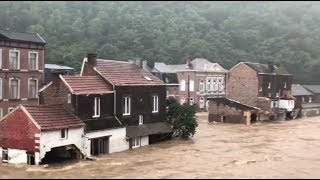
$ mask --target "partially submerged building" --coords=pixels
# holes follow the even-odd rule
[[[304,117],[317,116],[319,115],[320,107],[320,103],[318,98],[316,92],[320,92],[320,89],[318,89],[317,86],[320,88],[320,86],[317,85],[307,85],[293,84],[292,87],[292,94],[295,98],[295,107],[300,110],[299,116],[297,117]],[[312,91],[308,90],[310,89],[314,91]],[[307,86],[309,89],[306,88]]]

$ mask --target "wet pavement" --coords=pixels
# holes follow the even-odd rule
[[[262,123],[258,123],[250,126],[239,124],[234,124],[212,123],[207,122],[207,113],[200,113],[198,119],[199,125],[195,136],[190,140],[184,140],[176,139],[131,150],[97,157],[94,161],[85,160],[69,162],[62,164],[51,165],[46,168],[42,166],[17,165],[0,163],[0,178],[320,178],[320,117],[315,117],[282,122]]]

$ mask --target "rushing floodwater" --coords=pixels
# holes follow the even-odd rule
[[[304,119],[297,119],[292,121],[268,123],[256,124],[249,126],[238,124],[233,124],[211,123],[207,122],[207,114],[201,113],[198,117],[199,124],[196,135],[190,140],[186,141],[177,139],[122,152],[101,156],[94,161],[82,160],[83,161],[65,163],[61,165],[54,165],[47,168],[40,166],[17,165],[9,164],[0,164],[0,177],[3,178],[320,178],[320,117]]]

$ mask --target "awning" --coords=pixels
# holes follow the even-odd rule
[[[128,126],[126,129],[126,136],[127,138],[131,138],[143,136],[155,134],[160,134],[169,133],[173,132],[173,131],[170,125],[166,122],[158,122],[156,123],[143,124],[134,126]]]

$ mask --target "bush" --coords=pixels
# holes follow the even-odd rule
[[[197,128],[198,124],[196,121],[196,117],[195,115],[196,111],[194,106],[186,104],[180,105],[177,101],[172,99],[168,99],[167,103],[168,107],[166,116],[169,123],[173,126],[174,134],[174,135],[179,136],[183,138],[188,138],[193,137],[196,131],[196,126]]]

